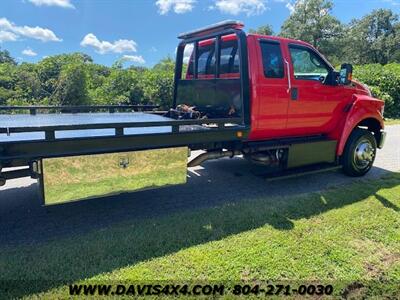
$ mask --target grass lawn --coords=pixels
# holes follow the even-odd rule
[[[177,282],[256,282],[263,280],[291,283],[296,280],[302,283],[318,282],[332,284],[336,295],[348,293],[360,296],[388,295],[394,298],[400,294],[400,173],[393,173],[378,180],[364,181],[323,192],[284,198],[265,198],[233,204],[229,202],[229,193],[225,205],[205,209],[142,220],[125,221],[98,231],[36,245],[9,246],[0,248],[0,283],[9,280],[8,291],[0,291],[0,299],[11,296],[32,298],[41,297],[51,299],[68,297],[68,283],[118,283],[132,281],[154,281],[165,280]]]
[[[400,119],[385,119],[385,125],[395,125],[400,124]]]

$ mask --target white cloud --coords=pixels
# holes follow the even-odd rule
[[[128,55],[123,55],[122,60],[125,61],[129,61],[135,63],[141,64],[145,64],[145,61],[143,57],[142,56]]]
[[[192,11],[193,8],[196,2],[196,0],[156,0],[156,4],[158,7],[160,15],[164,15],[168,13],[168,12],[172,10],[176,13],[179,14],[183,14]]]
[[[215,0],[214,6],[209,7],[212,9],[217,9],[223,13],[225,13],[233,15],[237,15],[243,13],[249,16],[262,14],[267,8],[266,4],[266,0]]]
[[[400,1],[396,0],[383,0],[383,1],[388,3],[394,6],[400,6]]]
[[[286,7],[290,12],[290,14],[293,14],[295,11],[295,4],[290,3],[292,2],[287,2],[285,6],[286,6]]]
[[[6,36],[6,35],[14,41],[18,39],[19,36],[40,40],[44,42],[51,41],[63,41],[55,35],[54,32],[49,29],[36,26],[37,27],[23,26],[18,26],[5,18],[0,18],[0,32],[2,32],[2,36]]]
[[[83,39],[80,44],[81,46],[85,47],[89,46],[94,48],[97,53],[103,54],[111,52],[117,53],[130,52],[137,52],[137,43],[132,40],[121,39],[113,42],[104,41],[100,41],[93,33],[88,33]]]
[[[21,52],[23,55],[29,56],[33,56],[32,57],[37,55],[38,54],[31,49],[29,48],[25,49]]]
[[[72,8],[74,9],[75,7],[71,2],[70,0],[27,0],[37,6],[56,6],[64,8]]]
[[[12,23],[5,18],[0,18],[0,28],[6,30],[11,30],[13,28]]]
[[[290,14],[293,14],[295,12],[298,5],[304,3],[304,0],[274,0],[275,2],[279,2],[284,3],[286,8],[289,10]]]
[[[0,44],[1,42],[10,41],[16,41],[17,39],[17,35],[14,34],[14,33],[7,31],[0,30]]]
[[[21,27],[18,27],[14,28],[14,32],[21,35],[29,38],[36,39],[40,40],[44,42],[51,41],[62,41],[50,30],[45,28],[37,27],[39,26],[34,27],[25,26]]]

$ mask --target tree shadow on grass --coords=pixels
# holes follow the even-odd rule
[[[139,192],[90,201],[66,204],[45,209],[28,206],[33,217],[27,212],[10,216],[0,222],[0,229],[7,234],[8,239],[1,238],[2,246],[0,253],[0,286],[0,297],[20,297],[49,290],[58,286],[71,283],[151,259],[167,255],[192,246],[222,239],[227,236],[258,228],[265,225],[270,225],[279,230],[291,230],[294,225],[292,220],[307,218],[360,201],[374,194],[384,206],[398,211],[398,207],[376,193],[379,189],[392,187],[400,184],[400,174],[388,172],[386,179],[363,181],[326,192],[295,196],[283,190],[280,197],[271,197],[268,189],[250,194],[251,186],[246,194],[239,194],[231,182],[227,186],[225,192],[218,187],[219,182],[212,182],[202,187],[194,185],[170,187],[160,190]],[[297,185],[309,179],[303,179],[293,181],[285,181],[280,185]],[[16,190],[8,190],[5,195],[17,197]],[[13,232],[16,238],[13,242],[9,232]],[[9,207],[11,214],[13,209],[18,213],[17,207]],[[17,203],[25,203],[23,199],[16,199]],[[207,205],[198,205],[202,201]]]
[[[383,206],[387,207],[388,208],[392,209],[396,212],[400,212],[400,208],[396,205],[385,198],[378,194],[374,194],[375,198],[381,202]]]

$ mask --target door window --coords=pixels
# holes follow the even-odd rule
[[[270,78],[284,78],[284,68],[282,56],[281,48],[279,43],[260,41],[262,56],[264,72],[265,77]]]
[[[309,80],[324,81],[328,74],[330,69],[323,59],[310,49],[301,47],[291,46],[289,48],[293,67],[294,73],[294,78],[302,80]]]

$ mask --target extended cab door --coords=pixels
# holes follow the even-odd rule
[[[288,96],[288,75],[284,68],[283,47],[279,41],[271,39],[262,39],[254,38],[253,45],[256,52],[252,57],[257,57],[257,66],[256,79],[251,80],[254,85],[252,99],[252,138],[258,139],[278,137],[285,135],[286,131],[287,113],[289,101]]]
[[[290,100],[288,114],[287,128],[293,136],[304,135],[322,134],[330,131],[334,128],[340,114],[341,102],[347,96],[342,87],[335,85],[329,85],[325,83],[326,78],[333,69],[314,49],[303,45],[295,44],[288,44],[288,65],[291,75],[291,84],[289,96]]]

